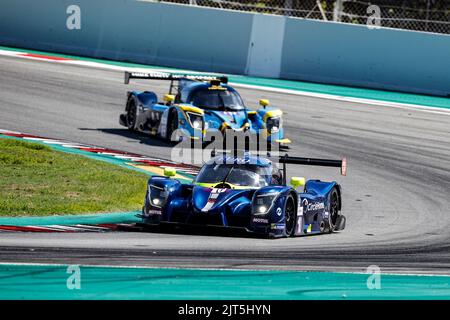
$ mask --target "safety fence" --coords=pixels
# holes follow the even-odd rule
[[[442,0],[376,1],[349,0],[229,0],[162,0],[162,2],[168,2],[233,10],[264,13],[338,22],[357,24],[366,24],[374,19],[378,20],[380,26],[385,27],[439,33],[450,34],[450,1]]]

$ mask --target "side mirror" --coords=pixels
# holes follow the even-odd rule
[[[167,103],[171,103],[175,100],[175,96],[170,94],[166,94],[165,96],[164,94],[164,101]]]
[[[293,188],[304,187],[306,183],[306,181],[304,177],[291,177],[290,183]]]
[[[270,104],[269,100],[267,99],[260,99],[259,102],[260,105],[264,108]]]
[[[169,177],[169,178],[175,176],[176,174],[176,170],[173,168],[166,167],[165,169],[164,167],[164,176]]]

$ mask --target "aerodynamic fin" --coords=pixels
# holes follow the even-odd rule
[[[168,81],[178,80],[184,78],[196,81],[218,81],[225,84],[228,83],[228,77],[224,76],[201,75],[199,74],[183,74],[175,73],[155,72],[148,73],[140,72],[131,72],[125,71],[125,75],[124,82],[125,84],[129,84],[130,79],[142,79],[165,80],[170,80]]]
[[[318,166],[333,167],[337,167],[341,169],[341,175],[346,176],[347,172],[347,160],[348,159],[344,158],[340,160],[326,159],[311,158],[295,157],[288,156],[287,154],[280,157],[279,162],[283,164],[283,172],[284,170],[283,179],[283,183],[286,184],[286,164],[294,164],[303,165]]]

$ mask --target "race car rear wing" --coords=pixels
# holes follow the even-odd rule
[[[125,75],[124,82],[125,84],[129,84],[130,79],[144,79],[163,80],[167,80],[172,81],[182,79],[187,79],[197,81],[215,81],[226,84],[228,83],[228,77],[224,76],[213,76],[194,74],[179,74],[159,72],[146,73],[142,72],[131,72],[125,71]]]
[[[283,184],[286,184],[286,164],[294,164],[303,165],[318,166],[333,167],[337,167],[341,169],[341,175],[346,176],[347,172],[347,161],[345,157],[341,160],[311,158],[295,157],[291,157],[286,154],[279,157],[279,162],[283,164]]]
[[[293,164],[315,166],[331,167],[335,167],[340,168],[341,175],[346,176],[347,172],[347,160],[348,159],[344,158],[340,160],[326,159],[313,158],[297,157],[291,157],[286,154],[275,158],[279,161],[278,162],[283,164],[283,184],[286,185],[286,164]],[[219,150],[214,148],[211,152],[211,157],[221,154],[237,154],[239,151],[243,155],[247,154],[260,155],[273,159],[270,152],[266,151],[262,151],[254,150],[251,151],[243,149],[234,149],[232,153],[231,150]]]

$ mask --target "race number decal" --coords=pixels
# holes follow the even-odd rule
[[[220,194],[221,193],[226,191],[228,189],[220,188],[214,188],[212,189],[207,202],[205,206],[203,207],[201,211],[203,212],[207,212],[212,208]]]

